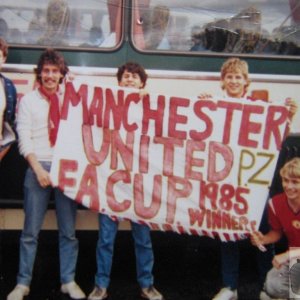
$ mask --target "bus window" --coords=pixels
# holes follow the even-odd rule
[[[97,48],[102,47],[106,48],[115,47],[120,43],[121,33],[121,16],[122,0],[109,0],[105,1],[99,0],[49,0],[45,1],[33,0],[2,0],[0,4],[0,36],[4,37],[10,44],[16,44],[34,46],[76,47]]]
[[[183,1],[175,0],[135,0],[132,28],[133,35],[132,39],[136,47],[141,50],[160,51],[175,51],[184,52],[189,51],[210,53],[231,54],[282,55],[300,55],[300,0],[247,0],[243,1],[237,0],[229,0],[225,1],[211,0],[200,1],[188,0]]]

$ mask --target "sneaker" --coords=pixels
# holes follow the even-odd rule
[[[108,296],[107,292],[107,288],[103,288],[96,286],[95,286],[92,292],[89,294],[88,299],[89,300],[102,300],[107,298]]]
[[[238,298],[237,294],[237,290],[231,290],[230,288],[226,287],[220,290],[218,294],[216,294],[212,300],[237,300]]]
[[[86,296],[79,286],[78,286],[76,282],[73,281],[66,284],[62,284],[61,287],[61,292],[64,294],[68,294],[71,299],[77,300],[82,299],[86,299]]]
[[[29,294],[29,290],[30,291],[28,286],[20,284],[17,284],[15,287],[7,297],[7,300],[23,300],[23,298]]]
[[[141,291],[141,297],[142,297],[149,300],[164,300],[164,298],[161,293],[154,288],[154,286],[151,286],[147,288],[142,288]]]

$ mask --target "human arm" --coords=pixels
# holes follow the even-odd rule
[[[272,265],[277,269],[279,269],[281,266],[289,261],[289,255],[287,250],[286,252],[278,254],[279,255],[275,255],[272,261]]]
[[[252,231],[250,239],[252,244],[255,246],[259,247],[260,245],[264,245],[271,244],[276,242],[280,239],[282,235],[282,231],[281,230],[277,230],[271,229],[267,234],[263,234],[259,231]]]
[[[15,117],[17,101],[17,92],[15,87],[13,83],[9,78],[3,77],[4,83],[5,99],[7,100],[2,103],[2,107],[3,111],[1,111],[1,139],[3,139],[3,135],[4,127],[5,127],[4,122],[7,122],[11,128],[15,131]],[[0,162],[8,152],[11,146],[7,146],[0,151]]]
[[[291,122],[298,109],[298,106],[295,100],[291,98],[286,98],[285,103],[286,106],[288,107],[289,113],[288,117]]]
[[[148,90],[147,90],[143,88],[139,89],[139,94],[142,99],[143,97],[148,95],[149,94]]]
[[[295,258],[299,258],[300,256],[300,249],[298,248],[292,249],[294,248],[290,249],[285,252],[279,254],[275,256],[274,257],[272,263],[275,268],[279,269],[283,264],[287,263],[291,260]]]
[[[18,110],[17,119],[17,130],[19,137],[19,148],[20,152],[25,158],[36,175],[38,181],[42,187],[45,187],[52,183],[50,181],[50,176],[48,172],[42,166],[38,159],[36,154],[36,150],[34,140],[34,131],[37,130],[35,134],[36,138],[40,138],[40,136],[43,136],[48,133],[48,129],[45,133],[43,130],[44,126],[43,125],[44,121],[47,125],[47,112],[44,112],[41,106],[42,104],[42,100],[38,98],[33,98],[37,96],[33,92],[28,95],[24,96],[20,103]],[[45,140],[48,142],[48,135]]]
[[[66,84],[68,82],[73,82],[76,78],[76,77],[75,73],[69,70],[66,74],[64,78],[63,83]]]
[[[3,98],[1,102],[0,100],[0,140],[3,140],[3,130],[4,118],[6,106],[6,104],[5,97],[4,100]],[[1,81],[0,83],[1,85]]]
[[[51,185],[51,181],[49,172],[43,168],[43,167],[39,161],[38,161],[36,156],[34,153],[30,153],[25,157],[30,166],[36,175],[37,179],[39,183],[42,187],[46,187]]]

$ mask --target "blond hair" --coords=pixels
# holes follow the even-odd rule
[[[221,80],[225,80],[224,79],[227,73],[232,73],[241,72],[244,77],[246,81],[245,89],[244,93],[246,93],[248,88],[250,84],[249,73],[248,63],[245,61],[238,58],[231,58],[227,60],[226,60],[222,66],[221,69]],[[223,90],[225,88],[223,84],[221,86]]]
[[[280,170],[280,176],[282,177],[287,176],[291,178],[300,178],[300,159],[299,157],[295,157],[286,163],[284,165]]]

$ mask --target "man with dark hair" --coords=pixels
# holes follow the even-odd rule
[[[143,67],[140,65],[136,63],[132,62],[128,62],[118,68],[117,74],[116,74],[119,86],[127,87],[131,87],[141,89],[145,87],[148,76]],[[131,79],[135,78],[137,81],[136,83]]]
[[[51,193],[54,192],[59,234],[59,247],[61,292],[68,294],[73,299],[84,299],[85,295],[74,280],[78,251],[78,242],[75,235],[76,202],[67,197],[57,188],[52,187],[49,171],[51,167],[52,158],[58,130],[60,117],[60,106],[63,94],[59,86],[68,71],[68,67],[62,55],[53,49],[47,49],[41,55],[35,72],[39,87],[25,95],[20,102],[17,119],[17,131],[19,135],[19,146],[20,152],[25,158],[29,164],[24,181],[24,201],[25,221],[20,240],[20,251],[19,272],[17,278],[17,284],[13,291],[8,295],[8,300],[22,300],[24,296],[28,295],[38,243],[38,236],[43,223]]]
[[[97,245],[96,257],[97,261],[97,272],[95,278],[95,287],[91,294],[88,297],[89,300],[102,300],[108,297],[107,289],[110,282],[110,275],[112,263],[114,244],[119,222],[106,215],[99,213],[99,237]],[[132,233],[134,239],[136,258],[137,280],[141,288],[141,296],[146,299],[153,300],[163,300],[163,296],[154,288],[153,283],[154,280],[152,272],[154,261],[150,232],[150,228],[148,226],[132,222],[131,221]],[[143,67],[136,63],[129,62],[119,68],[117,74],[118,86],[139,89],[141,96],[143,93],[142,89],[146,86],[147,75]]]

